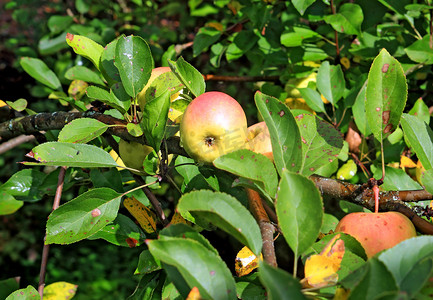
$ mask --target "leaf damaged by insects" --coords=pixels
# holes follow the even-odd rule
[[[135,218],[146,233],[152,233],[156,231],[156,216],[149,208],[144,205],[134,197],[129,197],[124,199],[123,203],[126,208],[131,214]]]

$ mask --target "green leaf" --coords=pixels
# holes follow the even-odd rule
[[[296,117],[297,124],[300,131],[302,143],[302,164],[299,172],[307,177],[312,174],[321,167],[337,159],[337,157],[343,147],[343,139],[341,133],[330,124],[310,114],[303,114]]]
[[[302,15],[303,15],[308,7],[313,4],[316,0],[293,0],[292,3],[295,7],[298,12]]]
[[[300,132],[294,117],[288,107],[274,97],[268,96],[260,92],[256,92],[255,97],[255,102],[258,109],[265,121],[270,133],[274,159],[277,170],[280,175],[287,169],[295,172],[300,170],[302,158],[302,150]]]
[[[142,135],[143,135],[143,129],[142,129],[140,124],[130,123],[128,123],[126,127],[127,127],[127,132],[133,136],[138,137]]]
[[[325,112],[325,109],[323,101],[320,94],[317,91],[307,87],[308,88],[298,88],[299,92],[301,93],[302,97],[306,102],[308,106],[316,112]]]
[[[47,176],[48,175],[44,173],[32,168],[33,169],[25,169],[17,172],[10,177],[4,184],[0,186],[0,191],[5,192],[10,195],[13,196],[19,200],[26,201],[36,201],[41,199],[44,193],[40,188],[42,184]]]
[[[429,169],[424,172],[423,173],[421,176],[421,181],[426,190],[430,193],[433,194],[433,169]]]
[[[341,68],[341,65],[330,65],[328,61],[324,61],[321,65],[318,71],[317,75],[316,84],[317,88],[320,92],[328,101],[334,105],[343,97],[345,86],[345,82],[344,75]]]
[[[218,157],[213,163],[216,167],[242,177],[250,179],[261,185],[272,198],[276,195],[278,180],[274,165],[266,156],[245,149],[240,150]]]
[[[7,296],[13,292],[19,289],[19,280],[18,282],[17,278],[9,278],[0,281],[0,299],[6,299]]]
[[[323,217],[323,206],[321,196],[314,183],[307,178],[301,175],[286,171],[282,173],[276,203],[276,211],[279,221],[279,225],[288,244],[295,254],[296,258],[311,246],[315,241],[319,235]]]
[[[215,43],[219,39],[222,34],[222,32],[212,27],[203,27],[201,28],[200,28],[194,39],[193,48],[193,55],[196,56],[207,49],[210,46]]]
[[[17,100],[12,102],[13,101],[6,101],[7,104],[13,109],[19,112],[20,112],[26,109],[28,102],[27,104],[27,100],[21,98]]]
[[[162,139],[164,137],[170,104],[170,94],[167,89],[163,94],[147,103],[146,104],[143,111],[143,118],[141,124],[143,127],[146,139],[150,146],[158,152],[160,148]]]
[[[41,299],[41,298],[38,292],[34,287],[29,285],[27,288],[20,289],[14,292],[7,297],[6,300],[25,300],[29,299],[36,300]]]
[[[0,215],[7,215],[15,213],[18,210],[24,205],[23,201],[19,201],[17,200],[11,195],[2,190],[0,190]]]
[[[346,3],[341,5],[337,14],[331,14],[324,17],[325,22],[331,25],[336,31],[350,35],[359,35],[362,33],[361,28],[362,23],[364,18],[362,8],[358,4],[350,3]]]
[[[121,37],[117,42],[115,52],[115,59],[114,64],[117,68],[123,85],[128,95],[135,98],[144,87],[150,78],[152,69],[154,68],[153,58],[148,44],[140,37],[136,36],[130,36],[126,37]]]
[[[290,28],[290,31],[286,31],[282,33],[280,38],[281,44],[287,47],[294,47],[301,46],[304,42],[304,40],[313,38],[321,36],[316,32],[308,28],[294,26]]]
[[[106,47],[104,48],[100,58],[100,70],[102,74],[108,83],[112,85],[117,82],[120,82],[121,80],[119,72],[114,63],[115,59],[115,54],[117,43],[119,39],[124,37],[123,35],[106,45]]]
[[[398,287],[412,296],[422,288],[424,283],[431,277],[431,269],[424,269],[421,263],[428,265],[432,265],[433,253],[433,249],[431,246],[433,242],[433,236],[420,236],[406,240],[387,250],[381,253],[378,258],[387,268],[392,274],[396,281]]]
[[[402,68],[399,62],[393,58],[384,48],[374,60],[369,72],[367,85],[365,109],[368,123],[376,139],[380,142],[397,128],[407,99],[407,88],[406,79]]]
[[[273,267],[262,261],[260,261],[259,266],[259,273],[260,279],[266,289],[268,298],[266,299],[275,300],[306,300],[307,298],[302,294],[301,289],[301,285],[297,279],[292,276],[292,275],[281,269]]]
[[[109,126],[95,119],[89,118],[80,118],[72,121],[64,126],[60,132],[58,138],[58,142],[77,143],[86,143],[96,138],[101,135],[107,130]]]
[[[114,220],[117,216],[121,198],[120,194],[108,188],[97,188],[84,193],[72,200],[62,205],[51,213],[48,219],[46,233],[46,244],[68,244],[76,242],[86,238],[94,234],[106,226],[110,222]]]
[[[65,74],[65,78],[69,79],[70,80],[81,80],[90,83],[99,84],[97,85],[102,85],[106,84],[104,82],[99,75],[90,69],[86,67],[82,66],[75,66],[73,67],[68,69]]]
[[[365,83],[359,91],[354,104],[352,107],[352,111],[355,123],[359,129],[360,133],[367,137],[371,134],[371,130],[368,124],[366,115],[365,106],[366,96],[366,92],[367,84]]]
[[[36,80],[54,90],[61,90],[61,84],[58,78],[54,72],[48,68],[48,67],[42,60],[35,58],[25,57],[20,58],[20,64],[27,73]]]
[[[31,165],[63,166],[72,167],[90,168],[97,167],[117,167],[119,166],[110,155],[110,154],[98,147],[92,145],[82,144],[77,144],[57,142],[46,142],[48,143],[41,144],[32,149],[34,157],[39,163],[25,162],[22,164]]]
[[[175,267],[188,285],[190,290],[194,286],[198,287],[201,297],[211,299],[236,299],[236,288],[234,279],[230,271],[220,257],[196,241],[190,239],[178,238],[169,238],[162,240],[153,240],[148,242],[148,246],[151,253],[154,257],[171,266]]]
[[[69,27],[73,22],[73,18],[71,16],[67,16],[53,15],[48,20],[47,24],[49,29],[52,34],[57,34],[63,31]]]
[[[419,98],[415,103],[411,110],[408,113],[419,118],[427,124],[429,124],[430,120],[430,114],[428,106],[425,104],[422,98]]]
[[[397,289],[396,283],[392,275],[384,264],[376,258],[374,257],[368,260],[363,266],[357,269],[351,274],[349,275],[340,282],[344,287],[351,290],[351,299],[375,299],[375,297],[382,294],[395,293]]]
[[[181,56],[176,62],[169,60],[169,65],[171,69],[181,82],[181,83],[185,85],[190,92],[196,97],[197,97],[205,92],[205,82],[203,77],[201,73],[190,64],[183,59]]]
[[[143,274],[148,274],[161,269],[161,263],[160,261],[155,259],[152,255],[148,249],[142,251],[139,257],[138,265],[136,271],[135,269],[134,275]]]
[[[248,210],[235,198],[227,194],[219,192],[214,192],[207,190],[195,191],[185,194],[180,198],[177,209],[183,215],[189,213],[194,217],[197,224],[205,228],[209,227],[208,223],[211,223],[231,235],[243,244],[250,248],[252,252],[259,256],[262,245],[260,230],[254,218]]]
[[[251,49],[257,42],[260,38],[251,30],[243,30],[235,34],[233,41],[227,48],[223,48],[226,50],[226,55],[227,61],[235,60],[241,57]],[[218,52],[219,49],[213,48],[213,50]],[[223,50],[222,48],[219,50]]]
[[[424,64],[428,65],[433,64],[433,53],[431,48],[430,47],[430,37],[431,36],[427,35],[421,39],[416,41],[405,49],[406,54],[408,55],[410,59],[418,63]]]
[[[38,48],[39,54],[44,56],[48,55],[52,55],[57,53],[62,50],[65,49],[69,48],[68,45],[65,40],[68,33],[64,32],[53,38],[49,35],[44,36],[39,40],[38,44]]]
[[[146,89],[144,97],[145,100],[144,103],[147,103],[153,99],[161,96],[164,92],[169,91],[170,96],[171,96],[179,92],[184,86],[179,80],[173,72],[164,72],[152,81],[151,85]],[[175,103],[179,100],[174,101],[173,103]],[[141,94],[138,98],[140,99]]]
[[[176,171],[184,178],[181,188],[182,193],[188,192],[194,189],[207,189],[212,188],[218,191],[219,187],[217,183],[215,183],[214,176],[210,176],[206,177],[201,173],[198,165],[196,165],[193,159],[182,156],[178,156],[176,160]]]
[[[75,53],[84,57],[90,60],[95,66],[100,71],[100,58],[104,48],[99,44],[87,37],[68,33],[66,36],[66,41],[69,46],[72,47]]]
[[[401,123],[405,136],[408,140],[413,150],[414,150],[425,169],[428,170],[433,168],[433,132],[429,126],[418,117],[407,114],[403,114],[401,119]]]
[[[129,218],[122,214],[118,214],[116,218],[110,223],[106,225],[100,230],[91,236],[88,237],[88,240],[103,239],[112,244],[119,246],[127,247],[132,248],[142,245],[146,237],[145,234],[137,224]]]
[[[123,101],[117,98],[114,92],[110,92],[102,88],[101,88],[94,86],[89,86],[86,91],[88,97],[94,99],[99,100],[104,103],[111,106],[116,109],[120,111],[121,113],[125,113],[129,108],[131,104],[131,101],[129,97],[128,97],[126,101]],[[119,85],[121,84],[119,83],[115,84],[114,85],[114,86]]]
[[[414,180],[403,170],[390,167],[386,165],[385,170],[386,175],[383,183],[380,188],[387,191],[419,190],[423,188]],[[382,174],[382,168],[380,167],[373,169],[373,165],[371,168],[373,172],[373,178],[381,178]]]

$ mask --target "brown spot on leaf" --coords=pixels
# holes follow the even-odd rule
[[[128,237],[125,241],[126,241],[126,242],[130,248],[135,248],[137,246],[138,242],[136,239]]]
[[[389,123],[390,115],[390,110],[386,110],[388,111],[384,111],[382,114],[382,119],[384,124],[388,124]]]
[[[385,73],[388,71],[389,65],[390,64],[384,64],[382,68],[382,72]]]
[[[286,114],[285,113],[282,109],[279,113],[279,116],[282,117]]]
[[[391,124],[389,124],[385,127],[384,132],[384,133],[388,133],[392,131],[393,127],[393,125]]]
[[[70,33],[67,33],[66,38],[70,40],[71,41],[73,41],[74,35]]]

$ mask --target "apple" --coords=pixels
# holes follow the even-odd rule
[[[189,103],[185,111],[180,124],[180,136],[181,144],[187,153],[195,160],[201,163],[211,163],[220,156],[236,150],[241,149],[246,147],[246,142],[247,122],[245,113],[240,104],[232,97],[224,93],[215,91],[202,94]]]
[[[274,161],[273,156],[272,147],[269,130],[265,122],[264,121],[255,124],[247,128],[247,149],[248,149],[257,153],[260,153],[268,157],[272,161]]]
[[[391,248],[405,240],[416,236],[416,231],[414,226],[410,220],[404,215],[398,212],[391,211],[391,212],[374,213],[358,212],[348,214],[340,220],[336,227],[335,232],[341,232],[349,234],[359,241],[365,250],[367,257],[370,258],[380,251]]]
[[[125,166],[132,169],[143,171],[143,162],[147,155],[153,151],[152,147],[135,142],[129,142],[121,139],[119,142],[119,154]]]

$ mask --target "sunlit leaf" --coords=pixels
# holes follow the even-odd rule
[[[64,126],[60,132],[58,138],[58,142],[81,143],[86,143],[101,135],[108,129],[108,125],[105,124],[95,119],[89,118],[80,118],[72,121]]]
[[[156,231],[156,215],[149,208],[144,205],[134,197],[129,197],[124,199],[123,204],[131,214],[138,222],[143,229],[148,233],[152,233]]]
[[[247,275],[257,268],[259,263],[259,258],[247,247],[243,247],[237,254],[235,260],[235,270],[238,277],[241,277]],[[262,255],[261,254],[261,259],[263,259]]]
[[[56,282],[45,286],[43,296],[43,300],[65,300],[73,298],[76,292],[78,287],[77,285],[66,282]]]
[[[89,38],[84,36],[68,33],[66,36],[66,41],[69,46],[73,48],[74,52],[90,60],[95,66],[99,71],[100,67],[99,65],[100,63],[100,58],[104,48],[99,44],[95,42]]]

